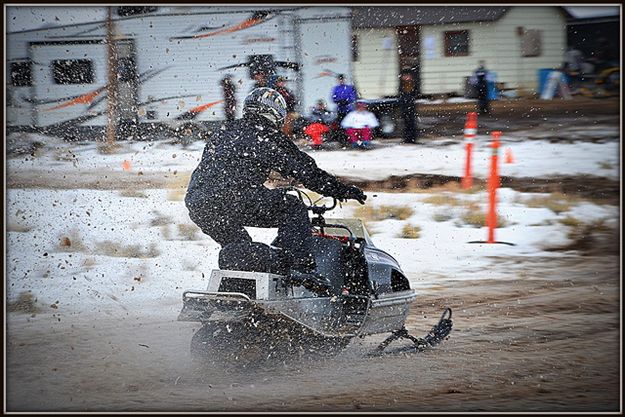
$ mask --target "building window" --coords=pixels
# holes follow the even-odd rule
[[[117,14],[121,17],[137,15],[146,14],[155,12],[158,8],[155,6],[122,6],[117,8]]]
[[[523,30],[521,37],[521,51],[522,57],[536,57],[541,56],[542,52],[542,32],[539,30],[532,29],[530,30]]]
[[[52,61],[53,73],[53,77],[56,84],[90,84],[94,82],[93,62],[90,60],[81,59],[77,60],[56,60]]]
[[[25,86],[32,86],[32,63],[29,61],[23,61],[21,62],[15,62],[11,63],[10,68],[11,80],[11,84],[18,87]]]
[[[356,35],[352,35],[351,49],[352,55],[352,61],[358,61],[359,59],[358,36]]]
[[[462,31],[444,31],[444,54],[446,57],[467,56],[469,55],[469,30],[464,30]]]

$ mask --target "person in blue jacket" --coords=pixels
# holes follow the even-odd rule
[[[358,98],[357,91],[353,85],[346,84],[345,75],[340,73],[337,77],[338,85],[335,86],[332,91],[332,100],[337,106],[337,117],[336,122],[340,125],[344,117],[355,108],[355,103]]]

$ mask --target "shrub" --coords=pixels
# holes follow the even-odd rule
[[[193,224],[177,224],[179,235],[186,240],[197,240],[199,239],[197,235],[200,229],[197,225]]]
[[[9,303],[8,302],[7,309],[10,312],[18,312],[29,313],[34,314],[40,312],[39,308],[36,304],[37,300],[31,292],[21,292],[19,295],[17,300]]]
[[[151,220],[150,225],[153,226],[165,226],[173,223],[173,219],[169,216],[163,214],[157,211],[153,211],[153,213],[157,216]]]
[[[150,244],[149,248],[141,247],[143,246],[137,244],[131,245],[125,245],[118,242],[108,241],[109,240],[97,243],[97,250],[99,254],[106,256],[132,258],[151,258],[156,257],[160,254],[154,243]]]
[[[23,225],[24,224],[16,223],[10,221],[7,225],[6,228],[7,232],[26,233],[32,230],[32,227]]]
[[[433,215],[433,220],[437,222],[443,222],[451,220],[453,217],[453,215],[451,213],[447,212],[438,212]]]
[[[414,213],[411,208],[404,206],[383,206],[385,205],[377,207],[371,206],[361,206],[356,209],[356,216],[366,221],[379,221],[389,219],[407,220]]]
[[[440,195],[434,195],[426,198],[421,201],[424,203],[435,205],[442,205],[457,206],[461,204],[460,200],[452,196],[445,194]]]
[[[73,229],[66,233],[59,235],[59,241],[58,246],[60,251],[67,252],[84,252],[88,249],[84,243],[77,229]]]
[[[98,145],[97,149],[100,154],[115,154],[119,152],[121,148],[121,145],[116,142],[111,143],[107,142],[105,142]]]
[[[487,226],[487,213],[480,209],[479,205],[473,203],[469,204],[460,218],[460,224],[464,224],[469,225],[475,227],[483,227]],[[497,216],[497,228],[505,227],[508,223],[501,216]]]
[[[413,239],[418,239],[420,236],[421,229],[420,227],[416,225],[406,224],[402,229],[401,236],[402,238]]]
[[[120,191],[120,196],[124,197],[147,198],[147,194],[142,190],[138,190],[134,188],[129,188]]]
[[[567,196],[564,194],[558,192],[543,196],[537,196],[526,199],[523,203],[527,206],[533,208],[546,208],[557,214],[570,210],[571,206],[577,201],[575,198]]]

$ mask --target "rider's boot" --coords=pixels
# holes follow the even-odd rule
[[[309,290],[321,296],[330,296],[331,285],[330,281],[322,275],[315,272],[304,272],[296,269],[292,269],[287,276],[287,282],[288,282],[294,285],[300,285]]]

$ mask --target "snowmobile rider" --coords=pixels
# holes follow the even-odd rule
[[[272,170],[284,176],[293,178],[312,191],[341,200],[355,199],[364,205],[366,196],[359,188],[341,183],[336,177],[317,167],[313,158],[301,151],[281,131],[287,112],[285,99],[276,91],[266,87],[253,89],[244,101],[243,117],[235,121],[230,127],[218,130],[210,137],[204,149],[201,162],[192,174],[185,199],[191,220],[200,227],[202,231],[222,246],[220,254],[220,268],[231,269],[223,266],[222,257],[228,246],[244,248],[259,244],[271,251],[271,259],[282,265],[286,265],[287,277],[292,283],[303,286],[320,294],[326,293],[331,284],[327,279],[315,272],[315,262],[312,252],[312,229],[306,206],[296,197],[280,189],[269,189],[263,185]],[[244,226],[267,228],[278,227],[278,232],[271,249],[261,243],[253,242]]]

